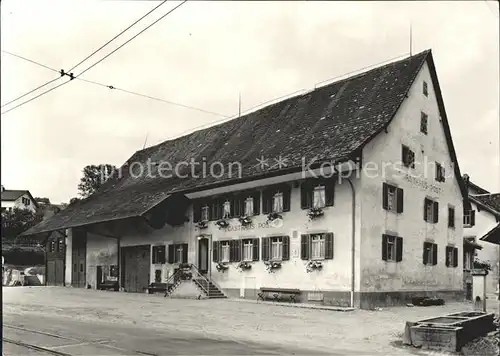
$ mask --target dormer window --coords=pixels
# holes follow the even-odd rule
[[[283,212],[283,194],[282,192],[278,192],[273,195],[273,212],[278,213]]]
[[[423,93],[427,98],[428,94],[428,85],[426,81],[423,81]]]
[[[428,132],[428,116],[426,113],[422,112],[421,113],[420,130],[421,133],[427,134]]]
[[[322,185],[314,187],[313,194],[313,207],[316,208],[321,208],[325,207],[325,185]]]

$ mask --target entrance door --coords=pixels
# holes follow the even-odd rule
[[[52,236],[48,238],[46,249],[46,284],[52,286],[64,286],[64,274],[65,252],[65,241],[64,237]]]
[[[150,282],[150,272],[151,268],[150,253],[150,245],[142,245],[138,246],[122,247],[122,284],[126,292],[137,292],[144,293]]]
[[[72,287],[85,288],[86,286],[86,233],[84,230],[79,230],[75,229],[73,233],[72,248]]]
[[[198,240],[198,268],[201,273],[206,273],[208,272],[209,262],[209,242],[208,238],[202,238]]]

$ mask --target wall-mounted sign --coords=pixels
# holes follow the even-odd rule
[[[406,180],[414,185],[426,190],[429,190],[437,194],[441,194],[442,190],[441,188],[434,185],[430,184],[426,181],[417,177],[416,177],[406,174],[404,178]]]
[[[227,231],[246,231],[250,230],[264,228],[262,229],[270,228],[274,228],[279,226],[275,226],[275,224],[267,222],[263,222],[265,223],[252,223],[245,226],[241,225],[237,226],[230,226],[224,229]]]

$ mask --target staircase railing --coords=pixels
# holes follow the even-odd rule
[[[207,279],[199,270],[194,264],[191,264],[191,270],[194,271],[195,275],[199,278],[206,282],[206,288],[204,287],[202,283],[197,283],[205,292],[208,295],[206,296],[210,296],[210,280]]]
[[[175,284],[179,281],[180,277],[180,276],[183,271],[179,269],[167,279],[166,283],[167,287],[164,297],[167,297],[170,291],[170,289],[169,285],[172,285],[172,288],[175,288]]]
[[[192,266],[197,270],[198,275],[199,273],[203,279],[209,283],[213,284],[215,287],[221,291],[222,291],[222,288],[213,280],[206,277],[205,275],[201,274],[201,273],[195,265]]]

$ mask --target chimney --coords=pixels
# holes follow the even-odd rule
[[[467,187],[469,184],[469,175],[467,174],[463,174],[463,179]]]

